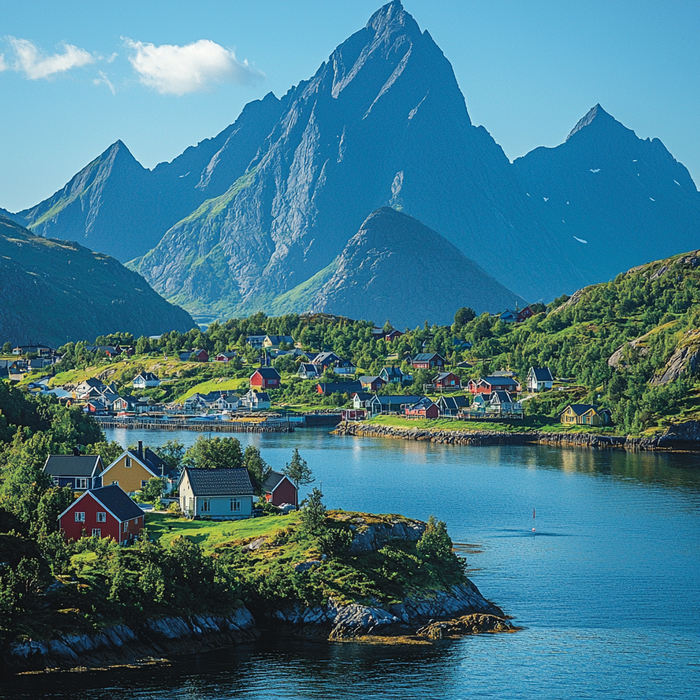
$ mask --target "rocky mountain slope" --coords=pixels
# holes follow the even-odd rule
[[[137,336],[163,333],[172,330],[186,331],[195,325],[188,313],[166,301],[150,288],[141,276],[127,269],[113,258],[93,252],[75,243],[37,237],[8,218],[0,216],[0,296],[3,300],[0,310],[0,340],[15,343],[42,343],[58,346],[69,340],[91,338],[116,331],[128,331]]]
[[[131,263],[160,293],[206,320],[257,311],[306,310],[315,293],[333,276],[336,262],[369,213],[387,205],[410,215],[441,235],[498,281],[532,302],[611,278],[629,266],[691,248],[700,226],[700,196],[686,169],[674,160],[658,139],[642,141],[597,106],[574,129],[565,143],[554,149],[539,148],[511,164],[485,128],[473,126],[450,63],[428,33],[394,0],[375,13],[366,25],[338,47],[311,78],[300,83],[279,100],[272,94],[247,106],[233,125],[150,172],[142,168],[119,141],[51,198],[17,216],[36,233],[79,241]]]
[[[447,240],[415,219],[386,206],[371,214],[348,243],[336,264],[334,274],[319,290],[311,302],[311,310],[327,312],[373,320],[381,326],[388,317],[398,329],[416,325],[419,319],[445,325],[452,323],[455,309],[468,305],[479,313],[486,311],[494,312],[526,302],[498,282]]]
[[[34,207],[9,216],[39,235],[75,241],[125,262],[142,255],[158,244],[165,231],[209,198],[222,194],[241,175],[279,116],[282,102],[271,93],[262,100],[252,102],[246,106],[237,120],[215,137],[187,149],[170,163],[161,163],[152,171],[142,168],[122,141],[118,141],[73,177],[65,187]]]
[[[606,112],[599,104],[578,122],[563,144],[554,148],[541,147],[516,160],[513,165],[538,217],[565,247],[567,256],[588,280],[600,281],[610,279],[620,272],[648,260],[654,260],[685,251],[697,246],[700,229],[700,196],[686,168],[674,159],[659,139],[641,139]]]

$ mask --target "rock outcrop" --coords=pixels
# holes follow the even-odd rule
[[[437,621],[451,621],[462,616],[476,614],[495,617],[504,630],[512,628],[501,609],[484,598],[472,582],[456,586],[448,591],[436,591],[417,598],[406,598],[400,603],[383,606],[379,605],[341,604],[331,598],[327,604],[312,607],[294,606],[268,614],[268,623],[272,625],[292,626],[298,636],[325,637],[334,640],[368,636],[401,636],[415,634],[427,624]]]
[[[673,354],[666,364],[662,372],[656,376],[651,381],[651,385],[664,385],[674,381],[685,374],[695,374],[700,367],[700,330],[687,331]]]
[[[166,654],[201,651],[235,643],[254,640],[260,635],[253,618],[247,608],[243,607],[226,616],[213,616],[171,617],[148,620],[137,626],[118,625],[105,627],[91,634],[74,634],[57,637],[47,641],[33,640],[12,643],[4,654],[4,666],[11,671],[40,670],[52,668],[71,668],[77,666],[103,666],[118,663],[130,662],[150,657],[160,657]]]
[[[462,446],[476,446],[541,444],[562,447],[582,447],[598,449],[619,448],[633,451],[638,450],[671,449],[700,451],[700,421],[689,421],[684,423],[671,426],[657,436],[646,438],[639,438],[589,433],[551,432],[536,431],[517,433],[508,433],[486,430],[469,432],[463,429],[445,430],[394,427],[353,422],[343,422],[331,433],[340,436],[373,437],[410,440]]]

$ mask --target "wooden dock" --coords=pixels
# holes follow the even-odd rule
[[[287,433],[294,432],[293,424],[285,420],[269,420],[257,422],[231,421],[215,421],[169,420],[142,418],[103,416],[95,416],[94,418],[102,428],[111,429],[169,430],[186,430],[205,433],[213,432],[218,433]]]

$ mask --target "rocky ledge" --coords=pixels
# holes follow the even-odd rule
[[[565,447],[574,446],[604,449],[614,448],[630,450],[683,450],[700,451],[700,421],[689,421],[668,427],[662,434],[648,438],[634,438],[627,436],[611,436],[589,433],[573,433],[565,432],[557,433],[537,431],[517,433],[508,433],[487,430],[470,432],[456,428],[454,430],[398,427],[350,422],[341,422],[332,434],[345,436],[390,438],[467,446],[515,445],[540,444]]]
[[[320,637],[336,640],[370,636],[392,637],[414,635],[437,638],[433,626],[439,623],[446,625],[452,635],[458,634],[457,630],[462,629],[461,634],[488,631],[510,631],[514,629],[500,608],[485,599],[474,584],[470,582],[455,586],[449,591],[437,591],[418,597],[404,599],[401,603],[382,605],[339,604],[331,598],[327,604],[311,607],[295,606],[282,610],[272,612],[266,615],[268,626],[285,629],[297,636]],[[459,619],[478,615],[481,622],[474,621],[469,627],[466,623],[460,626]]]
[[[4,654],[3,662],[10,672],[104,666],[178,653],[187,653],[208,650],[234,643],[254,640],[260,636],[253,617],[244,606],[226,616],[171,617],[147,620],[138,626],[116,625],[103,628],[93,633],[66,635],[46,641],[32,640],[12,643]]]

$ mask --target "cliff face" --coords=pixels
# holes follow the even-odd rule
[[[125,268],[116,259],[95,253],[74,243],[46,239],[35,235],[8,219],[0,216],[0,295],[4,301],[0,309],[0,339],[14,343],[44,343],[57,347],[70,340],[93,339],[99,335],[120,331],[132,332],[135,336],[156,334],[177,330],[184,332],[196,325],[187,312],[169,303],[152,290],[141,276]]]

